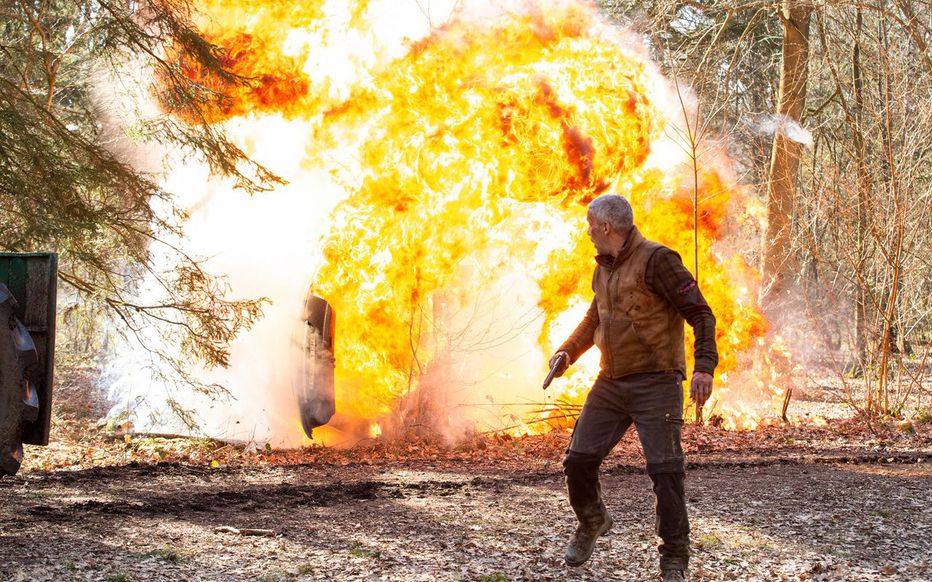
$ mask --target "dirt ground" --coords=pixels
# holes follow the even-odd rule
[[[108,581],[463,580],[487,582],[555,580],[655,580],[657,573],[652,494],[636,437],[630,433],[605,462],[602,485],[616,524],[585,567],[569,570],[561,559],[575,522],[565,497],[560,461],[570,436],[563,430],[525,438],[481,434],[454,446],[422,440],[381,442],[348,450],[322,447],[282,450],[212,441],[122,434],[98,421],[107,408],[88,381],[74,380],[60,385],[49,447],[27,447],[25,463],[17,477],[0,479],[0,581]],[[683,441],[689,468],[687,483],[693,543],[692,580],[854,580],[932,581],[932,422],[925,420],[864,422],[856,418],[824,420],[829,398],[799,398],[801,423],[734,433],[711,426],[685,426]]]
[[[253,580],[652,580],[657,576],[649,479],[622,457],[608,464],[603,484],[616,526],[599,544],[594,558],[583,568],[569,569],[562,564],[563,546],[573,527],[557,462],[545,459],[489,461],[382,460],[366,464],[297,464],[224,467],[140,463],[54,472],[26,471],[0,486],[0,577],[4,580],[210,581]],[[925,450],[823,463],[773,458],[747,462],[712,462],[691,468],[687,481],[693,536],[692,580],[932,580],[932,456]]]

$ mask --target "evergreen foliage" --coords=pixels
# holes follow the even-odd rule
[[[201,38],[191,21],[191,8],[186,0],[109,1],[105,0],[4,0],[0,5],[0,251],[58,251],[61,261],[60,280],[80,295],[86,305],[116,317],[143,342],[142,327],[157,324],[182,347],[185,357],[194,356],[211,366],[228,364],[228,342],[260,316],[263,300],[226,300],[224,281],[206,272],[197,257],[188,256],[170,241],[178,240],[185,215],[159,183],[159,173],[129,162],[126,151],[144,144],[156,144],[202,158],[216,175],[225,176],[249,192],[259,192],[281,181],[229,141],[218,127],[208,123],[209,109],[224,101],[223,88],[251,82],[224,69],[222,49]],[[108,85],[144,92],[162,107],[153,115],[135,112],[114,131],[112,116],[100,87]],[[142,279],[155,280],[165,301],[144,304],[135,299]],[[149,346],[183,375],[184,362],[155,346]],[[198,67],[200,83],[185,75],[182,64]],[[167,253],[176,267],[163,270],[156,258]]]

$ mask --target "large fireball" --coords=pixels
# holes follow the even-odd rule
[[[756,303],[758,276],[748,264],[737,233],[757,226],[758,206],[733,181],[726,157],[707,143],[696,183],[680,142],[682,111],[667,83],[634,38],[606,24],[596,7],[586,2],[509,2],[491,9],[475,2],[427,17],[416,26],[396,14],[394,2],[248,2],[244,0],[206,0],[200,5],[205,36],[226,50],[232,70],[254,81],[217,103],[211,120],[227,125],[248,147],[282,126],[309,137],[305,150],[278,154],[295,157],[297,171],[326,171],[343,193],[320,241],[319,267],[308,282],[337,312],[337,410],[379,432],[379,423],[397,428],[413,423],[466,426],[473,387],[484,382],[486,399],[497,393],[526,402],[545,402],[538,383],[547,372],[541,365],[578,322],[590,301],[594,250],[584,233],[586,204],[608,191],[629,197],[642,233],[677,250],[691,269],[695,263],[694,228],[698,229],[699,283],[717,317],[720,361],[717,395],[724,395],[767,329]],[[597,358],[590,354],[551,389],[562,406],[580,403],[597,370]],[[531,432],[565,424],[552,404],[514,418],[500,411],[500,425]],[[535,370],[504,374],[492,364],[494,352],[518,341]],[[754,424],[749,413],[725,399],[710,405],[734,426]],[[698,201],[699,224],[694,224],[694,202]]]

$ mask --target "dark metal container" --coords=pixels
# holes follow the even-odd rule
[[[20,355],[20,363],[25,374],[24,407],[21,441],[26,444],[47,445],[49,441],[53,383],[56,312],[57,272],[58,256],[54,253],[0,253],[0,283],[7,288],[15,301],[8,304],[13,306],[12,312],[21,327],[8,330],[14,335],[14,343],[22,354],[30,354],[28,339],[33,344],[34,352],[27,359]],[[15,374],[16,370],[2,370],[4,376]],[[5,320],[0,332],[6,332],[8,328]],[[28,334],[28,338],[22,337],[23,326]]]

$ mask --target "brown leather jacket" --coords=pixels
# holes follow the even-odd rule
[[[684,379],[686,375],[684,339],[684,318],[676,307],[648,287],[645,278],[648,262],[653,254],[665,246],[648,240],[635,228],[619,255],[610,263],[601,261],[595,270],[593,279],[596,313],[590,312],[574,333],[559,349],[568,352],[573,362],[594,343],[602,351],[601,363],[602,373],[612,379],[637,373],[663,371],[679,371]]]

